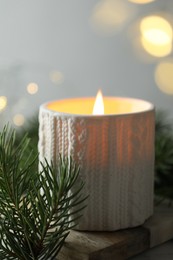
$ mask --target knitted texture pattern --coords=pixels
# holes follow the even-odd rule
[[[81,166],[80,176],[85,183],[85,188],[84,192],[89,196],[83,218],[77,228],[80,230],[86,230],[111,231],[140,225],[153,214],[153,194],[154,172],[154,111],[125,115],[97,117],[88,116],[77,116],[65,115],[45,109],[45,107],[41,105],[39,117],[40,124],[39,131],[39,155],[42,162],[45,156],[48,160],[57,163],[59,153],[66,156],[71,156]]]

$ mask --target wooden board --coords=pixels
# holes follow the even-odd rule
[[[173,209],[164,207],[155,209],[155,214],[142,226],[134,228],[112,232],[87,232],[71,231],[62,249],[58,258],[60,260],[96,260],[127,259],[144,251],[152,247],[160,244],[172,238],[173,238]]]

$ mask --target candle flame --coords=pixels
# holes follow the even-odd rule
[[[103,115],[104,113],[104,105],[103,96],[101,90],[99,90],[96,97],[93,109],[93,115]]]

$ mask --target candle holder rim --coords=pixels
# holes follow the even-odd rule
[[[141,102],[141,101],[147,104],[148,104],[148,108],[138,111],[129,112],[123,113],[114,113],[98,115],[90,114],[71,113],[63,112],[51,109],[47,107],[48,104],[53,102],[62,101],[75,100],[79,100],[83,99],[83,100],[87,99],[91,99],[95,100],[95,97],[81,97],[73,98],[57,99],[48,101],[40,105],[40,109],[44,110],[45,111],[53,113],[54,115],[61,116],[59,115],[67,117],[72,116],[78,118],[76,117],[93,118],[102,118],[111,117],[128,116],[138,114],[143,114],[151,111],[155,111],[155,105],[150,102],[139,98],[135,98],[119,96],[104,96],[104,98],[112,99],[116,99],[120,100],[120,99]]]

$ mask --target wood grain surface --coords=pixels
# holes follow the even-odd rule
[[[127,259],[140,253],[150,248],[160,244],[172,238],[173,238],[173,209],[166,207],[162,207],[155,209],[155,214],[142,226],[134,228],[112,232],[82,232],[72,230],[69,235],[58,257],[59,260],[120,260]]]

